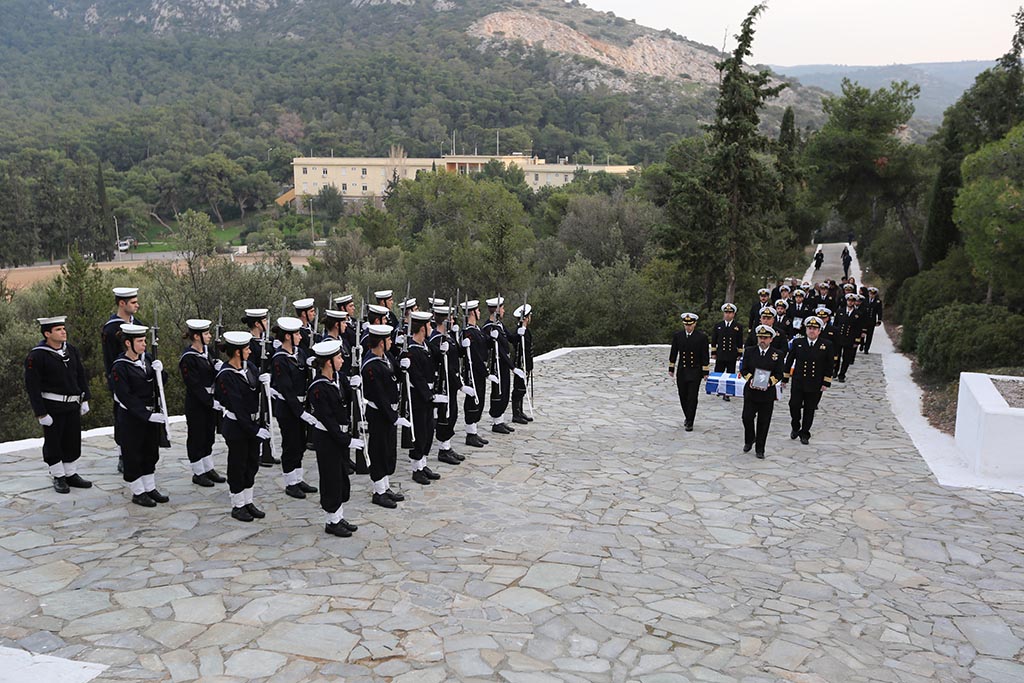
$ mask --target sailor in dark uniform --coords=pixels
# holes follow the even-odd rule
[[[799,438],[802,444],[808,444],[816,410],[819,404],[822,394],[831,384],[831,375],[834,364],[834,354],[831,343],[820,337],[822,322],[820,318],[813,316],[805,319],[805,336],[795,339],[786,360],[786,370],[784,382],[791,382],[789,405],[791,420],[791,439]]]
[[[223,335],[222,346],[227,359],[218,373],[216,379],[215,397],[222,406],[224,418],[221,423],[221,432],[228,447],[227,478],[232,508],[231,517],[239,521],[248,522],[265,517],[265,513],[254,505],[254,481],[260,466],[260,442],[270,439],[270,432],[260,421],[259,407],[260,397],[260,379],[253,374],[247,361],[250,355],[251,333],[231,330]]]
[[[397,413],[399,393],[394,369],[388,353],[394,328],[389,325],[371,324],[367,329],[367,350],[363,360],[361,371],[363,390],[367,406],[366,414],[367,422],[366,449],[369,461],[370,475],[373,486],[372,503],[387,508],[395,508],[405,497],[391,489],[389,478],[395,472],[397,461],[397,439],[396,428],[410,427],[411,423]]]
[[[837,353],[839,359],[834,370],[839,382],[845,382],[848,369],[854,360],[857,345],[859,344],[864,332],[864,320],[861,312],[854,303],[858,295],[851,292],[846,295],[846,305],[838,311],[835,318]]]
[[[343,338],[348,345],[350,350],[354,349],[358,341],[359,333],[357,328],[359,323],[353,295],[347,294],[335,298],[333,302],[336,310],[346,311],[348,323],[343,333]],[[351,363],[346,361],[346,373],[350,375],[354,373],[358,374],[358,368],[354,368]]]
[[[305,424],[314,425],[316,420],[305,408],[308,366],[306,353],[300,345],[302,322],[299,318],[281,317],[276,320],[274,331],[280,344],[272,358],[272,378],[271,382],[274,410],[281,437],[282,467],[286,494],[295,498],[305,498],[307,493],[316,493],[317,488],[305,483],[302,462],[306,446]]]
[[[437,370],[438,382],[435,386],[435,396],[444,396],[446,400],[438,402],[435,435],[438,442],[438,461],[448,464],[459,465],[466,457],[454,451],[451,444],[458,418],[458,399],[462,385],[460,377],[460,366],[461,348],[458,344],[456,335],[449,327],[451,309],[444,305],[436,305],[432,308],[434,320],[434,328],[427,341],[438,361]]]
[[[721,308],[723,315],[723,320],[716,324],[711,337],[711,358],[715,361],[714,372],[719,373],[735,373],[737,361],[741,355],[744,347],[743,329],[741,324],[735,321],[736,307],[733,303],[724,303]],[[731,400],[730,396],[723,394],[722,399],[727,402]]]
[[[478,327],[480,315],[478,300],[469,300],[460,304],[465,314],[465,325],[461,332],[461,345],[465,366],[462,377],[463,383],[462,391],[466,396],[463,406],[465,418],[466,446],[482,447],[490,442],[478,434],[478,424],[483,412],[487,383],[487,358],[489,357],[488,344],[490,340]]]
[[[347,455],[349,448],[363,448],[362,440],[352,438],[348,426],[348,407],[343,395],[349,386],[343,369],[342,341],[331,338],[314,345],[312,349],[318,374],[307,390],[311,412],[316,420],[313,432],[313,439],[319,474],[321,507],[326,514],[325,533],[341,537],[349,537],[358,528],[344,519],[343,504],[350,500],[349,459]]]
[[[247,362],[259,375],[271,373],[271,359],[273,352],[273,342],[270,338],[269,320],[268,319],[269,309],[265,308],[246,308],[241,322],[246,325],[252,337],[249,343],[250,352]],[[260,467],[270,467],[280,464],[280,459],[273,455],[273,445],[270,438],[260,442]],[[262,422],[266,422],[269,418],[267,414],[266,399],[261,399],[260,409]]]
[[[320,341],[320,333],[317,329],[315,301],[313,298],[304,298],[292,302],[295,313],[295,318],[299,319],[302,324],[300,330],[301,336],[298,342],[298,348],[301,348],[308,358],[311,345]]]
[[[813,312],[807,304],[805,291],[800,287],[793,292],[793,301],[788,310],[791,328],[795,335],[803,335],[803,320],[807,317],[813,315]]]
[[[767,306],[760,311],[760,325],[772,327],[775,334],[771,341],[770,345],[784,353],[788,351],[788,337],[785,333],[784,327],[776,320],[776,309]],[[758,342],[755,327],[750,330],[746,343],[746,347],[755,346]]]
[[[426,342],[427,328],[432,316],[429,312],[411,311],[408,345],[400,360],[403,375],[407,375],[409,394],[407,398],[410,402],[409,409],[413,425],[411,429],[413,433],[409,457],[413,465],[412,481],[422,485],[428,485],[433,481],[440,479],[440,475],[432,471],[426,464],[433,441],[435,425],[435,405],[446,396],[435,397],[437,359]]]
[[[504,297],[497,297],[487,300],[489,318],[483,330],[491,357],[490,374],[488,378],[491,384],[491,395],[489,407],[489,414],[492,420],[492,433],[509,434],[516,430],[504,422],[504,415],[510,402],[511,382],[511,371],[515,364],[510,354],[509,332],[502,322],[504,314]]]
[[[760,459],[765,458],[765,446],[777,393],[776,384],[784,378],[785,352],[771,346],[771,342],[777,333],[773,327],[761,324],[754,331],[758,344],[747,346],[744,351],[740,373],[746,382],[744,386],[744,406],[742,416],[744,428],[744,452],[748,452],[756,446],[755,455]]]
[[[672,341],[669,360],[669,375],[676,379],[679,398],[685,420],[684,431],[692,431],[697,407],[699,390],[701,381],[706,378],[710,371],[709,341],[706,334],[695,329],[699,317],[693,313],[682,313],[681,318],[685,329],[674,334]]]
[[[114,287],[113,291],[117,310],[106,322],[101,331],[101,342],[103,350],[104,373],[107,379],[108,388],[113,396],[113,386],[110,379],[110,373],[113,362],[123,351],[119,334],[121,325],[126,323],[137,324],[143,324],[134,317],[140,307],[138,299],[138,288],[126,287]],[[123,462],[118,415],[119,407],[116,401],[112,401],[114,433],[114,438],[118,453],[117,472],[123,472]]]
[[[44,441],[42,449],[43,458],[53,479],[53,487],[58,493],[65,494],[72,488],[90,488],[93,484],[77,474],[77,462],[81,454],[81,418],[89,412],[90,393],[83,365],[77,348],[67,342],[66,316],[37,319],[43,338],[28,354],[25,361],[25,386],[33,412],[43,429]]]
[[[386,315],[382,323],[389,325],[393,328],[395,335],[400,329],[400,321],[393,311],[392,308],[394,302],[393,295],[393,290],[379,290],[374,292],[374,296],[377,301],[377,306],[382,307],[386,310]]]
[[[185,388],[185,413],[187,429],[186,451],[193,474],[192,483],[204,487],[212,487],[216,483],[222,483],[227,480],[215,470],[212,454],[220,411],[220,405],[214,398],[215,375],[224,362],[211,360],[209,346],[211,340],[210,329],[211,321],[202,319],[191,319],[186,321],[187,328],[185,339],[189,341],[179,360],[179,367]]]
[[[884,307],[882,302],[878,295],[880,291],[875,287],[867,287],[867,297],[860,308],[864,311],[865,318],[864,323],[864,336],[861,346],[861,350],[865,353],[869,353],[873,338],[875,327],[880,326],[883,321],[883,311]]]
[[[524,404],[527,394],[528,379],[531,375],[533,370],[533,355],[532,332],[530,328],[532,321],[532,305],[525,304],[516,308],[513,313],[518,322],[516,334],[512,335],[512,357],[515,365],[511,400],[513,412],[513,422],[519,424],[527,424],[534,420],[531,414],[527,414],[524,409]]]
[[[762,288],[757,291],[758,296],[758,300],[751,305],[748,316],[748,329],[752,331],[758,323],[761,310],[771,306],[771,290],[766,288]]]
[[[776,321],[775,326],[777,331],[782,333],[787,341],[794,336],[794,331],[792,325],[792,320],[789,314],[789,303],[784,299],[780,299],[775,302]]]
[[[120,330],[124,351],[112,364],[110,376],[114,391],[114,400],[118,403],[123,463],[123,477],[131,489],[133,503],[146,507],[153,507],[158,503],[166,503],[170,499],[156,488],[155,470],[159,457],[159,447],[168,418],[158,407],[156,373],[163,373],[162,381],[167,382],[162,362],[146,352],[148,327],[132,324],[123,324]]]

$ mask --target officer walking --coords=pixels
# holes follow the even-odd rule
[[[700,383],[709,374],[710,368],[709,343],[707,335],[695,329],[699,317],[693,313],[682,313],[681,318],[685,328],[673,336],[669,361],[669,375],[676,378],[679,398],[685,420],[684,431],[692,431],[696,413]]]
[[[774,328],[761,324],[754,331],[758,343],[745,347],[740,374],[746,382],[744,388],[744,406],[742,416],[744,431],[744,452],[748,452],[756,446],[755,454],[758,459],[765,458],[765,448],[775,401],[777,400],[776,384],[783,379],[785,358],[782,351],[772,347],[771,343],[777,334]]]
[[[737,309],[733,303],[724,303],[721,308],[723,315],[723,320],[716,324],[711,337],[711,359],[715,361],[714,373],[735,373],[737,361],[742,353],[743,349],[743,329],[741,324],[735,321],[735,317]],[[728,395],[723,394],[722,399],[727,402],[731,400]]]
[[[831,374],[834,367],[834,353],[831,342],[821,338],[822,319],[811,315],[804,323],[805,336],[795,339],[786,360],[786,373],[784,382],[790,381],[791,390],[789,404],[791,419],[791,439],[799,438],[802,445],[807,445],[811,436],[810,431],[823,392],[831,386]]]

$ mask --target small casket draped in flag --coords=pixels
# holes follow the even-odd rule
[[[739,397],[743,395],[745,381],[736,374],[712,372],[709,375],[705,383],[706,393]]]

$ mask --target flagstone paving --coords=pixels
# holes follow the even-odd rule
[[[537,422],[473,451],[459,468],[431,463],[445,478],[426,488],[413,485],[404,457],[398,467],[409,500],[394,512],[371,506],[367,478],[355,477],[346,517],[361,527],[349,540],[325,536],[316,496],[301,502],[284,496],[279,479],[261,470],[255,499],[268,511],[265,521],[246,524],[229,519],[226,489],[201,489],[190,484],[180,427],[158,470],[158,481],[172,502],[153,511],[132,506],[113,470],[109,437],[87,441],[82,472],[98,486],[62,496],[52,492],[37,450],[0,456],[0,646],[110,666],[98,681],[507,681],[511,683],[577,681],[895,682],[1024,680],[1024,541],[1021,536],[1024,501],[1014,495],[939,487],[888,408],[878,356],[859,356],[847,382],[825,395],[810,447],[789,440],[785,406],[779,403],[765,461],[742,453],[741,402],[701,396],[695,432],[685,434],[664,348],[581,351],[538,364]],[[224,446],[218,443],[215,457],[223,470]]]

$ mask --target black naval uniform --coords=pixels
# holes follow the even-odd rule
[[[709,344],[707,335],[697,329],[688,335],[684,329],[673,336],[669,361],[669,370],[675,374],[680,402],[685,419],[685,425],[688,430],[692,428],[697,408],[699,390],[701,381],[707,376],[710,370]]]
[[[249,343],[250,353],[247,363],[251,371],[255,373],[258,381],[259,374],[271,373],[272,369],[271,359],[273,347],[273,341],[269,339],[265,342],[259,337],[254,334]],[[260,466],[269,467],[281,463],[272,453],[273,445],[269,439],[260,442]],[[270,418],[269,409],[266,404],[266,400],[261,394],[259,409],[261,422],[268,422]],[[264,346],[267,347],[267,357],[264,359]]]
[[[224,418],[221,422],[220,430],[228,447],[227,476],[229,490],[233,497],[252,490],[259,466],[260,450],[260,441],[257,435],[260,429],[259,416],[260,387],[257,378],[248,365],[238,370],[226,362],[216,376],[215,397],[222,406]],[[243,507],[247,500],[233,507]]]
[[[402,356],[410,360],[410,367],[403,372],[408,373],[411,390],[409,398],[411,405],[411,419],[416,437],[409,452],[409,459],[417,461],[428,456],[432,445],[435,425],[434,410],[434,388],[436,380],[436,360],[427,344],[414,342],[410,337],[407,352]]]
[[[363,360],[361,373],[364,397],[367,403],[368,454],[370,460],[369,467],[371,480],[376,483],[395,473],[397,459],[397,435],[395,427],[398,418],[397,407],[399,395],[395,372],[387,355],[379,356],[372,352],[367,352]]]
[[[457,400],[462,384],[460,377],[460,348],[453,334],[443,334],[435,329],[428,340],[428,344],[433,351],[438,362],[437,371],[438,387],[448,399],[447,403],[438,404],[435,435],[440,445],[440,451],[452,451],[450,441],[454,435],[459,413]],[[441,343],[448,343],[447,352],[441,351]]]
[[[134,362],[122,353],[111,365],[110,379],[114,393],[114,399],[120,407],[117,413],[120,430],[124,481],[132,483],[146,476],[151,478],[144,484],[146,492],[156,489],[152,479],[159,456],[159,449],[165,428],[163,424],[151,422],[150,417],[155,413],[159,412],[155,371],[152,366],[153,358],[147,351]],[[144,491],[132,490],[136,495]],[[162,378],[166,383],[166,371]]]
[[[498,383],[492,387],[489,410],[489,414],[494,425],[501,424],[503,416],[509,406],[511,386],[511,373],[514,363],[510,355],[509,333],[501,321],[492,319],[485,326],[483,331],[490,353],[497,356],[492,359],[494,374],[498,379]],[[505,427],[511,431],[512,427]]]
[[[44,441],[42,450],[44,462],[51,467],[61,463],[73,463],[79,459],[81,452],[81,403],[90,400],[90,392],[79,353],[74,346],[64,343],[61,349],[54,349],[42,341],[30,351],[25,360],[25,387],[34,415],[38,417],[49,415],[53,418],[53,425],[43,427]]]
[[[475,325],[468,325],[462,331],[464,345],[467,339],[471,344],[461,350],[466,354],[467,366],[466,372],[463,378],[465,384],[471,384],[475,390],[476,396],[466,396],[464,403],[465,422],[467,427],[467,434],[476,434],[476,426],[482,416],[487,385],[487,374],[488,343],[493,341]]]
[[[282,349],[274,353],[272,360],[272,381],[274,413],[279,426],[281,437],[281,459],[282,469],[286,476],[302,467],[302,461],[306,446],[306,438],[303,419],[305,396],[307,385],[307,372],[306,353],[299,347],[290,354]]]
[[[743,326],[734,319],[730,324],[723,320],[717,323],[713,331],[711,339],[711,353],[715,363],[714,372],[735,373],[736,363],[743,351]]]
[[[183,352],[179,360],[179,367],[186,390],[185,401],[185,414],[187,426],[186,448],[188,460],[193,466],[193,474],[199,475],[206,471],[196,467],[206,457],[211,455],[215,439],[219,411],[214,410],[214,386],[216,373],[214,364],[206,353],[199,352],[189,345]]]
[[[744,403],[742,418],[744,429],[745,451],[753,443],[756,447],[755,452],[760,456],[764,456],[766,440],[777,395],[776,384],[784,378],[784,352],[771,346],[763,352],[759,345],[747,345],[744,351],[741,372],[746,382],[743,395]],[[756,369],[765,369],[771,373],[770,384],[766,390],[755,389],[750,386]]]
[[[786,326],[776,319],[772,326],[776,334],[772,340],[770,346],[780,351],[784,354],[788,352],[789,342],[789,335]],[[746,342],[748,347],[753,346],[757,346],[756,326],[751,328],[748,334]]]
[[[766,307],[774,309],[772,301],[768,300],[761,302],[759,297],[758,299],[751,307],[748,316],[748,329],[752,330],[759,324],[760,318],[760,310]]]
[[[113,362],[124,350],[119,334],[121,325],[126,324],[143,324],[133,316],[127,322],[113,313],[101,329],[101,343],[103,350],[104,371],[112,398],[114,394],[113,384],[111,378],[111,370]],[[115,399],[112,403],[114,434],[115,445],[121,446],[119,421],[118,416],[119,407]]]
[[[790,392],[789,406],[791,418],[791,438],[800,437],[804,443],[810,438],[810,430],[813,424],[815,413],[822,395],[822,387],[831,387],[831,375],[834,365],[834,354],[831,343],[819,335],[818,339],[813,343],[806,337],[795,339],[786,360],[786,377],[790,383]]]
[[[533,370],[532,331],[529,327],[524,327],[520,325],[512,336],[512,350],[516,367],[520,369],[529,377]],[[529,422],[534,419],[524,413],[524,402],[527,392],[527,380],[514,374],[511,398],[514,420],[518,416],[520,424]]]
[[[860,308],[864,313],[864,335],[862,340],[861,349],[863,352],[868,353],[872,343],[875,327],[881,324],[883,320],[883,302],[877,297],[873,299],[869,297],[863,303]]]
[[[307,390],[311,414],[319,421],[314,427],[312,438],[316,454],[320,483],[320,497],[321,507],[327,514],[335,514],[350,498],[350,483],[347,454],[351,440],[348,424],[348,408],[342,393],[348,389],[347,377],[337,377],[345,386],[344,390],[335,382],[320,374]]]
[[[851,311],[845,306],[836,313],[834,322],[836,329],[836,341],[838,345],[837,352],[838,359],[834,372],[840,381],[844,381],[849,367],[855,360],[856,349],[863,332],[864,319],[861,311],[855,307]]]

